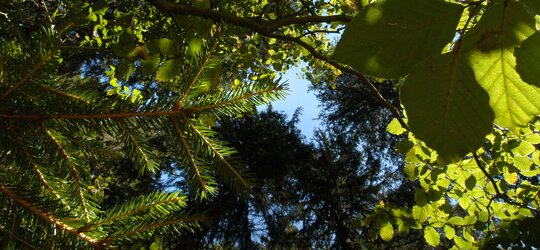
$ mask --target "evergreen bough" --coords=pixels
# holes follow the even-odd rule
[[[208,39],[188,63],[179,60],[173,65],[182,71],[168,82],[152,82],[160,86],[153,88],[144,85],[138,89],[125,83],[119,83],[110,78],[110,86],[99,79],[72,74],[65,75],[59,71],[67,41],[65,37],[71,23],[67,23],[63,27],[50,25],[30,33],[31,41],[16,35],[0,37],[0,153],[0,240],[9,247],[22,248],[95,248],[117,246],[148,237],[157,232],[178,232],[195,230],[205,223],[204,215],[190,212],[186,204],[188,199],[185,194],[161,191],[138,197],[106,210],[101,209],[97,196],[91,187],[90,166],[107,161],[120,147],[141,171],[159,172],[160,162],[148,140],[158,132],[175,153],[178,161],[175,165],[185,171],[186,181],[197,199],[205,199],[216,192],[218,178],[243,195],[247,196],[253,181],[240,160],[235,156],[235,152],[205,121],[252,111],[256,105],[261,105],[284,96],[284,86],[270,78],[236,84],[224,84],[218,89],[208,89],[208,77],[220,62],[217,39]],[[16,30],[15,24],[8,24],[2,30]],[[103,90],[104,85],[109,93]]]

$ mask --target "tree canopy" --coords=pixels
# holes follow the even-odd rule
[[[189,233],[208,226],[208,217],[203,213],[189,208],[220,196],[226,187],[241,204],[261,190],[257,179],[273,174],[249,167],[250,158],[241,159],[232,144],[239,138],[224,138],[217,128],[227,119],[251,116],[256,107],[283,98],[288,85],[280,78],[282,72],[305,63],[305,77],[313,82],[330,109],[336,102],[339,108],[323,115],[330,130],[318,133],[318,159],[325,162],[308,178],[314,188],[329,187],[329,198],[320,201],[363,211],[347,199],[359,174],[359,167],[371,166],[365,173],[376,171],[392,146],[405,157],[401,171],[414,183],[414,205],[381,200],[369,216],[356,216],[357,228],[368,227],[373,240],[390,241],[398,235],[404,237],[412,231],[421,232],[428,245],[470,249],[493,246],[540,247],[539,234],[540,119],[540,83],[539,2],[535,0],[399,0],[353,1],[322,0],[308,1],[270,0],[255,1],[165,0],[120,1],[109,0],[17,0],[0,2],[0,198],[0,239],[10,248],[96,248],[125,246],[169,233]],[[112,165],[135,169],[144,179],[141,184],[127,178],[136,195],[118,195],[116,201],[104,196],[102,174]],[[176,170],[183,186],[174,192],[158,187],[165,168]],[[327,220],[347,221],[341,211],[329,206]],[[351,239],[350,231],[337,229],[325,237]],[[350,178],[332,180],[332,174],[345,176],[350,171]],[[288,166],[281,166],[276,171],[289,174]],[[343,33],[338,43],[333,42],[332,35]],[[357,155],[359,148],[367,149],[365,155]],[[401,166],[401,160],[385,162]],[[370,180],[359,180],[364,188]],[[331,189],[338,184],[348,188]],[[380,131],[385,126],[390,135]]]

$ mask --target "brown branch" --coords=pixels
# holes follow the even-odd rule
[[[325,62],[342,71],[346,72],[359,78],[360,80],[379,101],[397,118],[403,128],[409,130],[408,126],[403,119],[399,110],[382,96],[382,95],[374,85],[369,80],[365,75],[358,71],[352,68],[335,61],[324,55],[316,51],[316,49],[304,41],[299,38],[291,37],[285,35],[273,34],[265,34],[265,36],[295,43],[301,46],[310,52],[311,55],[315,58]]]
[[[166,0],[146,0],[151,4],[161,11],[171,14],[196,16],[212,20],[216,22],[222,21],[239,26],[248,28],[258,32],[264,30],[264,33],[274,32],[283,27],[295,24],[322,23],[343,22],[347,23],[351,21],[352,17],[345,15],[321,16],[285,17],[275,20],[262,20],[258,18],[251,18],[241,17],[222,11],[218,11],[210,9],[198,8],[176,3]]]
[[[358,77],[361,81],[369,90],[398,120],[403,127],[408,130],[408,126],[403,119],[400,111],[383,97],[375,86],[371,83],[367,77],[360,72],[347,66],[341,64],[333,60],[328,57],[317,52],[315,48],[299,38],[272,33],[282,27],[293,24],[303,24],[315,22],[350,22],[352,18],[344,15],[334,16],[316,16],[294,17],[288,17],[281,20],[259,20],[251,18],[240,17],[223,11],[216,11],[209,9],[203,9],[186,6],[181,4],[173,3],[167,0],[146,0],[160,10],[170,14],[198,16],[206,19],[210,19],[217,22],[222,21],[242,27],[247,28],[264,36],[294,43],[308,50],[313,57],[317,59],[325,62],[342,71]]]
[[[20,197],[7,187],[1,184],[0,185],[0,191],[20,205],[25,208],[29,210],[29,211],[45,220],[47,222],[55,225],[59,228],[66,231],[71,234],[95,246],[99,241],[83,233],[78,232],[76,229],[66,224],[59,219],[45,211],[32,204],[28,201]]]

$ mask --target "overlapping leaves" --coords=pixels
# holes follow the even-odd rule
[[[405,172],[410,179],[418,181],[420,185],[415,192],[415,204],[410,210],[385,207],[376,207],[374,218],[378,218],[376,225],[383,241],[393,237],[388,229],[403,227],[423,230],[424,238],[429,245],[471,249],[487,246],[538,246],[539,241],[529,236],[535,233],[534,227],[517,227],[526,221],[537,221],[540,203],[537,193],[539,188],[535,181],[540,173],[537,147],[539,131],[536,116],[540,115],[540,44],[535,17],[539,10],[537,1],[524,1],[509,0],[469,2],[454,1],[466,10],[459,24],[451,19],[431,19],[430,25],[410,25],[429,14],[421,13],[433,5],[441,6],[440,13],[451,12],[452,7],[443,8],[444,1],[408,1],[377,1],[366,8],[356,17],[356,23],[348,27],[334,55],[336,59],[368,74],[385,77],[406,76],[400,91],[400,97],[405,110],[410,131],[408,139],[398,144],[398,150],[406,154]],[[371,30],[372,26],[392,31],[400,38],[399,50],[388,42],[374,43],[366,50],[365,41],[388,41],[388,33]],[[441,33],[427,32],[410,39],[396,28],[406,26],[410,34],[418,34],[436,27]],[[397,134],[405,133],[395,120],[388,127],[389,132]],[[414,220],[422,226],[395,219],[398,211],[399,217]],[[427,53],[417,53],[418,43],[427,48],[421,48]],[[396,6],[404,6],[398,10],[392,11]],[[449,246],[442,236],[452,242]],[[440,43],[428,42],[437,39]]]
[[[336,59],[369,74],[385,77],[408,76],[401,90],[401,99],[407,113],[411,130],[430,147],[436,150],[442,161],[456,162],[467,153],[475,150],[482,144],[493,123],[516,132],[535,116],[540,114],[540,100],[539,71],[537,66],[539,46],[535,34],[536,24],[533,12],[537,11],[537,4],[532,1],[499,0],[493,4],[475,3],[465,6],[454,5],[440,1],[378,1],[364,9],[347,29],[334,54]],[[465,21],[457,27],[461,10],[469,7]],[[446,55],[437,56],[448,42],[450,50]],[[399,46],[389,42],[371,42],[367,41],[395,41]]]

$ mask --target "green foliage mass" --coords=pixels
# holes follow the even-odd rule
[[[534,18],[539,14],[536,2],[508,0],[467,2],[457,1],[377,1],[361,11],[347,28],[333,55],[336,60],[350,65],[360,71],[378,77],[404,77],[403,84],[398,84],[401,102],[405,110],[408,128],[397,120],[389,124],[389,133],[402,134],[409,129],[408,138],[400,143],[397,150],[405,154],[405,173],[420,184],[415,193],[415,206],[411,209],[380,206],[371,219],[376,221],[382,239],[389,240],[393,237],[391,227],[422,229],[426,242],[435,247],[443,244],[447,247],[471,249],[497,245],[539,247],[538,240],[527,236],[534,234],[539,214],[538,179],[540,173],[537,156],[538,119],[540,103],[537,62],[540,45],[537,40],[539,22]],[[532,227],[516,228],[520,221],[535,223]],[[404,215],[405,219],[395,218],[397,213]]]

